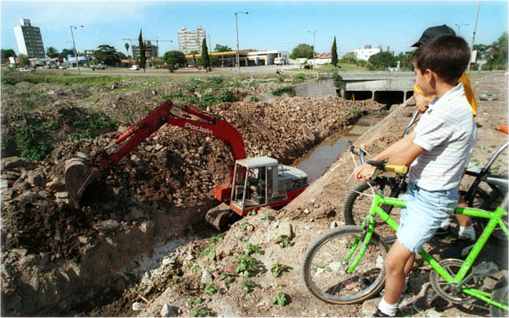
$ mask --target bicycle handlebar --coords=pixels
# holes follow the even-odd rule
[[[349,140],[350,148],[350,152],[355,155],[359,157],[360,164],[368,164],[373,166],[382,171],[388,172],[392,172],[398,175],[406,175],[408,171],[408,167],[404,165],[398,165],[388,164],[386,160],[365,160],[367,153],[363,146],[360,146],[357,152],[354,145]]]

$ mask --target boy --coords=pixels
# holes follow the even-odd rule
[[[437,37],[447,35],[456,35],[453,29],[445,25],[428,27],[423,33],[418,41],[411,46],[414,47],[419,48],[424,44]],[[459,225],[458,238],[467,240],[476,241],[476,233],[469,217],[462,215],[456,215],[456,218]],[[470,105],[474,117],[476,116],[478,107],[473,90],[471,86],[470,80],[467,74],[463,73],[459,80],[463,85],[466,97]],[[428,106],[429,103],[433,100],[434,96],[425,96],[420,87],[416,84],[414,87],[414,94],[417,106],[420,111],[424,112]],[[442,230],[446,231],[450,223],[448,219],[440,226]],[[460,198],[459,206],[466,206],[466,204],[462,198]]]
[[[474,119],[462,85],[458,81],[470,61],[470,49],[464,39],[450,35],[434,38],[416,51],[415,64],[416,83],[426,95],[436,96],[422,116],[414,131],[373,158],[377,160],[386,160],[391,163],[410,166],[408,191],[406,195],[407,208],[401,211],[400,226],[397,233],[397,239],[391,248],[385,260],[385,292],[375,315],[381,317],[397,315],[398,302],[404,288],[406,275],[410,272],[416,254],[433,235],[440,225],[454,210],[458,201],[458,188],[474,139]],[[363,165],[355,170],[354,174],[357,179],[369,179],[373,174],[375,168],[369,165]]]

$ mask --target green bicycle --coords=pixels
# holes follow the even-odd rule
[[[384,196],[373,189],[374,194],[369,212],[358,226],[344,226],[331,231],[314,242],[306,253],[303,268],[303,277],[306,286],[313,295],[326,302],[336,304],[349,304],[361,302],[379,293],[384,287],[384,260],[390,244],[376,233],[376,227],[385,223],[395,233],[400,225],[381,207],[405,208],[405,201],[397,198]],[[484,284],[482,279],[493,274],[497,269],[493,263],[480,263],[484,266],[473,266],[477,258],[495,229],[499,228],[509,237],[508,229],[503,219],[507,214],[507,206],[508,200],[506,196],[503,204],[494,211],[488,211],[475,208],[456,208],[455,213],[488,220],[486,227],[464,260],[452,258],[438,260],[422,248],[420,256],[431,268],[429,279],[432,287],[436,294],[452,303],[463,304],[477,300],[489,305],[491,313],[495,316],[507,316],[508,308],[508,295],[507,278],[503,277],[489,287]],[[378,172],[389,172],[397,174],[406,174],[406,167],[389,165],[379,161],[367,161],[367,163],[376,166]],[[361,163],[366,162],[361,148],[360,155]]]

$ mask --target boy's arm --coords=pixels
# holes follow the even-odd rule
[[[391,164],[408,166],[420,155],[424,152],[423,148],[413,143],[415,137],[415,133],[411,133],[393,144],[373,158],[375,160],[385,160]],[[354,176],[358,179],[368,180],[372,176],[376,168],[368,164],[364,164],[356,169],[354,172]]]
[[[415,136],[415,131],[402,138],[377,155],[372,159],[377,160],[386,160],[392,164],[399,165],[404,165],[409,166],[424,150],[423,148],[413,143]]]

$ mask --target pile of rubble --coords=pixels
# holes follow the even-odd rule
[[[211,203],[211,190],[214,185],[227,180],[228,168],[234,163],[228,150],[221,142],[201,134],[175,127],[164,127],[105,175],[86,193],[81,209],[76,209],[70,204],[63,180],[63,162],[81,152],[92,155],[113,141],[113,132],[92,140],[86,140],[75,143],[67,142],[58,145],[47,160],[40,162],[31,162],[17,158],[7,158],[2,161],[2,190],[3,211],[2,237],[5,249],[22,248],[31,253],[48,253],[51,260],[61,258],[79,258],[80,252],[97,235],[104,231],[112,231],[126,228],[150,217],[151,211],[165,209],[169,211],[174,207],[193,207]],[[380,108],[379,104],[370,101],[362,102],[352,102],[333,97],[316,98],[294,97],[276,99],[274,103],[247,102],[225,103],[211,110],[237,127],[243,136],[248,156],[269,155],[285,163],[290,163],[323,139],[349,123],[363,112]]]

